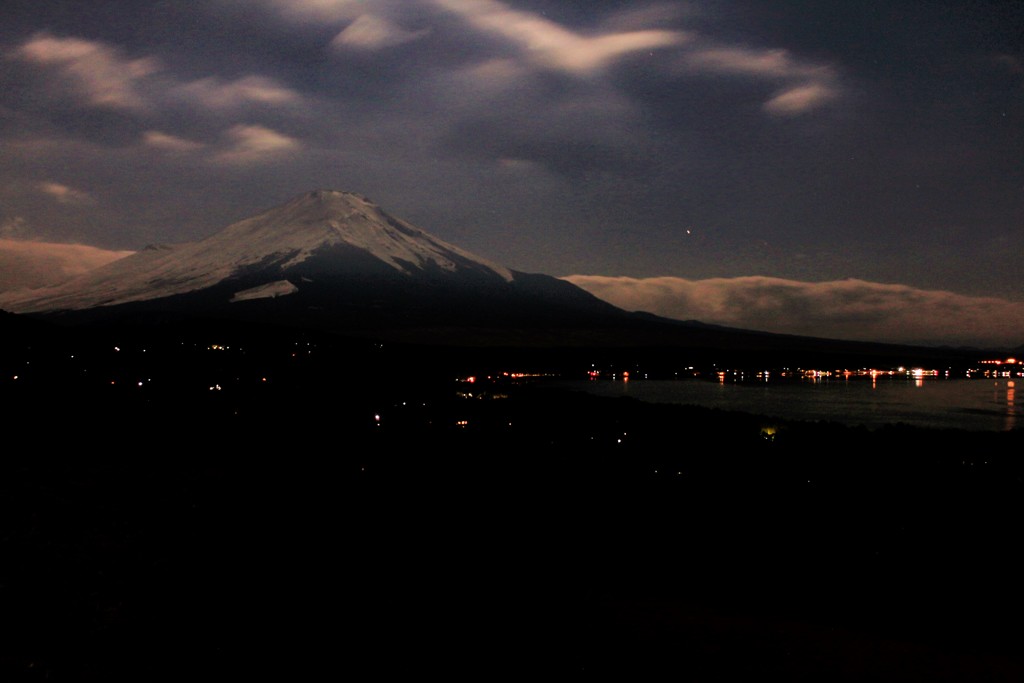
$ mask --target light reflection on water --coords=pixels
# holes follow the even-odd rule
[[[805,381],[799,380],[748,382],[722,382],[702,379],[621,381],[599,380],[561,381],[556,385],[605,396],[628,396],[648,402],[688,404],[757,414],[785,419],[825,421],[876,428],[888,424],[900,423],[931,428],[953,428],[983,431],[1007,431],[1024,426],[1024,406],[1016,404],[1014,381],[1004,379],[819,378]]]

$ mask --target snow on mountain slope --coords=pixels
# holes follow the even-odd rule
[[[334,254],[359,255],[395,272],[399,276],[411,276],[421,273],[470,272],[492,279],[512,282],[512,272],[444,242],[403,221],[392,217],[361,195],[338,191],[318,190],[300,196],[280,206],[234,224],[201,241],[170,246],[151,247],[55,287],[0,295],[0,308],[18,313],[83,309],[156,299],[210,288],[242,274],[259,270],[274,274],[270,281],[279,281],[311,258]],[[250,282],[238,290],[253,288],[254,283]]]
[[[287,280],[280,280],[269,283],[237,292],[230,299],[231,302],[243,301],[264,298],[274,298],[280,296],[286,296],[299,290],[294,284]]]
[[[197,244],[199,254],[208,251],[226,256],[239,267],[259,262],[269,255],[285,257],[280,264],[285,270],[306,260],[316,251],[326,246],[345,245],[363,250],[397,270],[411,274],[424,269],[429,264],[451,272],[466,266],[490,271],[508,281],[513,278],[509,271],[442,241],[405,222],[390,216],[364,197],[346,192],[318,190],[311,192],[258,216],[238,222]]]

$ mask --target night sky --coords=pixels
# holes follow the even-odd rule
[[[1019,345],[1024,339],[1024,2],[903,0],[658,2],[514,0],[215,0],[188,2],[4,0],[0,16],[0,241],[73,243],[118,250],[197,239],[316,187],[354,191],[438,237],[514,269],[567,277],[624,307],[756,329],[888,341]]]

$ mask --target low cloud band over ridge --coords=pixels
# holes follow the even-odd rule
[[[633,278],[593,275],[572,275],[562,278],[613,304],[628,310],[645,311],[666,317],[779,333],[841,339],[936,345],[962,345],[1010,349],[1024,342],[1020,335],[1024,325],[1024,303],[986,297],[973,297],[945,291],[916,289],[905,285],[877,283],[854,279],[823,282],[806,282],[758,276],[693,280],[676,277]]]

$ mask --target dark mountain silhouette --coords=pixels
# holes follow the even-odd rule
[[[756,357],[775,364],[841,356],[850,362],[870,363],[897,356],[904,362],[940,362],[963,355],[959,351],[908,347],[761,333],[624,311],[559,278],[511,270],[465,251],[392,216],[361,195],[318,189],[229,227],[203,240],[191,243],[151,247],[55,287],[0,296],[0,308],[63,324],[99,323],[136,326],[178,324],[200,320],[275,326],[405,343],[480,348],[496,347],[646,349],[649,359],[685,348],[692,354],[722,357]]]

